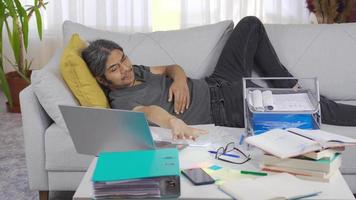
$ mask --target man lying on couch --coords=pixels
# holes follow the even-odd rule
[[[194,139],[206,131],[190,127],[186,124],[202,124],[213,123],[220,126],[244,127],[242,78],[251,76],[252,68],[256,66],[261,76],[270,77],[293,77],[280,62],[278,57],[269,40],[263,25],[257,17],[245,17],[236,25],[221,54],[213,73],[205,79],[193,79],[187,78],[182,68],[177,65],[149,67],[132,64],[122,48],[116,43],[105,40],[98,40],[91,42],[89,46],[82,51],[82,56],[94,76],[105,90],[112,108],[131,110],[144,112],[149,121],[163,127],[170,128],[174,138],[181,138]],[[340,104],[321,96],[321,105],[322,123],[346,126],[356,126],[356,106]],[[282,80],[269,83],[275,87],[293,88],[299,86],[295,80]],[[248,83],[251,87],[254,83]]]

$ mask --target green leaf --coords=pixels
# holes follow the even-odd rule
[[[27,51],[28,45],[28,36],[29,28],[28,21],[29,21],[26,10],[24,8],[21,4],[19,0],[14,0],[15,2],[18,13],[20,19],[21,25],[23,36],[23,40],[25,48],[26,52]]]
[[[5,15],[5,5],[3,1],[1,0],[0,3],[0,19],[3,19],[4,21]]]
[[[12,0],[4,0],[4,1],[6,5],[6,7],[9,12],[10,16],[15,17],[17,17],[17,13],[15,7],[15,5],[14,5]]]
[[[13,101],[11,95],[10,90],[5,74],[5,72],[4,72],[2,64],[0,64],[1,65],[0,70],[0,88],[3,92],[5,95],[10,106],[11,109],[13,105]]]
[[[8,13],[13,19],[16,18],[17,18],[16,10],[15,8],[12,0],[4,0],[4,2],[8,11]],[[13,35],[8,23],[7,19],[6,17],[5,22],[8,35],[8,38],[12,47],[14,45],[13,42]]]
[[[28,73],[30,70],[31,65],[32,67],[33,60],[32,58],[31,60],[28,64],[27,69]]]
[[[43,5],[43,8],[46,9],[46,7],[49,2],[45,2]]]
[[[21,52],[20,45],[20,36],[18,28],[16,24],[17,18],[13,18],[13,22],[12,39],[12,48],[13,52],[16,62],[16,63],[20,63],[20,50]]]
[[[3,69],[3,64],[2,66],[3,60],[2,56],[3,48],[3,27],[5,20],[5,6],[3,2],[3,1],[0,0],[0,68]]]
[[[9,41],[11,46],[12,46],[12,33],[7,20],[5,18],[5,23],[8,36]]]
[[[22,27],[23,35],[25,49],[27,52],[28,47],[29,29],[29,19],[27,15],[25,15],[23,25]]]
[[[34,6],[28,6],[28,8],[26,10],[27,12],[33,9]]]
[[[19,0],[14,0],[16,7],[17,10],[16,10],[19,17],[22,18],[23,18],[24,15],[26,15],[26,12],[21,4]],[[22,19],[21,20],[22,22]]]
[[[35,13],[37,25],[38,34],[41,41],[42,39],[42,21],[40,12],[38,8],[38,7],[35,6]]]

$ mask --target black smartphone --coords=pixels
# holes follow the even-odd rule
[[[193,169],[188,169],[182,170],[182,174],[188,178],[194,185],[200,185],[211,184],[215,182],[213,178],[203,170],[200,168],[191,168]]]

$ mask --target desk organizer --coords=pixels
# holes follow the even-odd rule
[[[245,127],[246,135],[244,136],[256,135],[275,128],[282,128],[282,129],[294,127],[305,129],[319,129],[321,121],[320,112],[320,105],[319,86],[317,78],[308,78],[266,77],[243,78],[244,110]],[[297,89],[289,88],[275,88],[266,86],[269,80],[283,80],[285,79],[295,79],[301,87]],[[265,85],[265,87],[247,87],[247,83],[248,81],[261,85]]]

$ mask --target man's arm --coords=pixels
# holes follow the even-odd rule
[[[170,114],[167,111],[160,107],[155,105],[150,105],[152,106],[138,106],[133,109],[133,111],[135,111],[144,112],[146,117],[149,121],[162,127],[171,129],[172,133],[174,139],[190,139],[194,140],[201,134],[207,133],[207,131],[190,127],[181,120]]]
[[[166,75],[170,77],[174,80],[178,80],[181,79],[186,80],[186,75],[182,67],[178,65],[174,64],[173,65],[161,66],[154,66],[150,67],[150,69],[151,73],[156,74]]]
[[[174,99],[174,110],[176,114],[182,113],[189,107],[190,103],[190,95],[189,88],[187,82],[187,77],[183,69],[178,65],[169,65],[165,66],[160,66],[150,67],[150,69],[151,73],[155,74],[159,74],[166,75],[172,78],[173,82],[169,90],[168,102],[169,101],[170,102]]]

